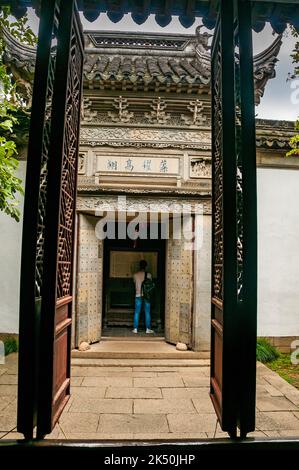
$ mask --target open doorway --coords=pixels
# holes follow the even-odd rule
[[[125,239],[127,240],[105,240],[104,245],[104,273],[106,273],[103,280],[103,300],[102,328],[103,336],[128,336],[137,337],[132,333],[135,298],[135,289],[133,279],[133,274],[138,271],[139,262],[143,259],[147,261],[147,271],[151,273],[155,283],[156,287],[151,304],[151,324],[155,336],[164,336],[165,294],[165,240],[139,240],[135,245],[133,240]],[[139,323],[139,329],[138,336],[146,336],[145,331],[144,309],[142,308]]]

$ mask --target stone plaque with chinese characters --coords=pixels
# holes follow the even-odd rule
[[[124,157],[116,156],[117,157],[110,156],[108,157],[98,156],[97,161],[97,172],[102,173],[107,173],[138,174],[156,174],[178,175],[180,171],[180,158],[156,157],[147,156],[143,157],[135,156],[122,156]]]

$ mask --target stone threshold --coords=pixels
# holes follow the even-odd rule
[[[156,342],[165,342],[165,338],[161,336],[150,336],[152,335],[142,336],[137,335],[133,336],[123,336],[119,337],[113,336],[102,336],[101,338],[101,342],[108,341],[121,341],[119,342],[126,341],[133,342],[137,341]]]
[[[101,359],[202,359],[207,358],[207,352],[198,352],[189,350],[185,351],[178,351],[175,346],[165,342],[165,340],[158,339],[150,340],[147,338],[136,341],[135,339],[129,339],[123,340],[117,339],[102,340],[99,342],[91,345],[89,350],[86,351],[72,350],[72,358]]]
[[[76,358],[72,357],[72,366],[85,367],[142,367],[140,368],[149,367],[165,367],[169,368],[186,367],[209,367],[210,363],[209,358],[195,359],[100,359],[80,358]]]

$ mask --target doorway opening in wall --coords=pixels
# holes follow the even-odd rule
[[[102,336],[107,337],[127,337],[134,338],[147,337],[164,337],[165,306],[165,240],[159,239],[151,240],[150,238],[133,240],[128,237],[126,239],[104,240],[104,247],[103,305],[102,324]],[[155,332],[151,335],[146,334],[144,306],[143,304],[139,319],[138,335],[133,333],[133,322],[135,303],[135,287],[133,279],[133,274],[139,270],[139,262],[144,259],[147,263],[146,271],[151,273],[153,279],[156,286],[151,301],[151,328]]]

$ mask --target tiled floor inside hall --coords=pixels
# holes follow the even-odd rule
[[[164,360],[128,359],[124,360],[114,359],[90,360],[84,363],[83,359],[73,359],[71,398],[58,423],[49,438],[70,439],[178,439],[187,438],[202,439],[216,437],[228,437],[220,429],[208,395],[209,388],[209,373],[208,360],[203,359],[192,360],[192,367],[189,360]],[[299,437],[299,391],[290,385],[262,364],[258,364],[257,385],[257,417],[256,432],[248,436],[272,437],[277,436]],[[0,366],[0,438],[5,439],[23,438],[16,431],[17,357],[16,353],[7,357],[6,364]]]

